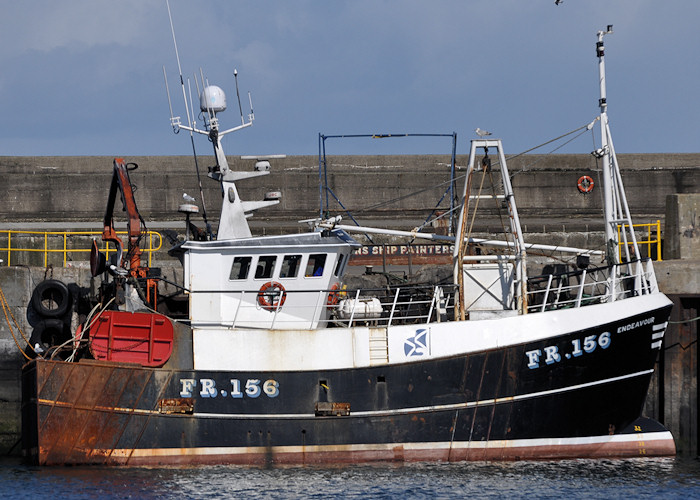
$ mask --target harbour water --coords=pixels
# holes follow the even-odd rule
[[[299,467],[265,468],[222,466],[176,468],[30,467],[8,460],[0,465],[0,499],[43,497],[77,499],[176,498],[180,500],[199,498],[215,499],[234,498],[378,498],[382,499],[425,498],[595,498],[599,499],[634,498],[700,498],[700,461],[691,459],[663,459],[593,460],[572,460],[553,462],[463,463],[454,464],[436,463],[360,465],[329,467]]]

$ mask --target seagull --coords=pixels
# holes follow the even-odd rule
[[[486,131],[479,128],[476,128],[475,131],[478,136],[482,137],[491,135],[491,132]]]
[[[193,203],[196,201],[194,197],[191,196],[186,193],[183,193],[183,197],[184,201],[189,203]]]
[[[563,4],[563,0],[555,0],[555,5],[560,5],[562,2]]]

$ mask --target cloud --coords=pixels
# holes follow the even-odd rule
[[[494,130],[518,151],[589,121],[597,111],[597,68],[594,50],[596,30],[614,23],[616,33],[606,40],[608,60],[608,95],[619,151],[644,151],[654,147],[678,151],[699,149],[693,134],[700,111],[694,85],[700,76],[693,52],[700,42],[700,31],[693,26],[700,12],[700,4],[671,0],[661,3],[648,0],[572,0],[556,7],[552,0],[453,0],[251,1],[229,0],[170,0],[184,77],[191,79],[201,68],[211,83],[221,86],[234,104],[233,68],[238,68],[245,113],[245,91],[252,90],[257,124],[230,140],[231,145],[262,151],[314,153],[318,132],[336,133],[456,131],[468,138],[476,126]],[[162,79],[162,64],[167,68],[174,106],[182,103],[165,0],[74,1],[30,0],[4,4],[0,27],[0,108],[7,119],[0,123],[0,137],[10,137],[0,154],[61,154],[57,144],[73,152],[96,154],[113,138],[124,143],[132,133],[134,147],[144,154],[167,154],[180,139],[169,135],[167,102]],[[658,119],[674,123],[675,136],[644,125]],[[230,105],[222,123],[238,121],[237,106]],[[684,131],[689,141],[678,141],[678,131]],[[89,144],[81,130],[90,127]]]
[[[12,2],[3,6],[3,13],[0,29],[5,40],[14,40],[13,44],[5,44],[0,48],[0,52],[4,58],[9,54],[20,54],[33,51],[50,52],[56,49],[65,48],[76,50],[86,50],[93,46],[116,44],[125,46],[138,44],[143,41],[144,29],[156,11],[154,2],[134,0],[73,0],[66,2],[43,1],[39,2],[31,1],[25,2]]]

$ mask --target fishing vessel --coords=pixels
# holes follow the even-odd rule
[[[454,236],[343,225],[341,217],[318,218],[309,232],[282,236],[252,236],[247,220],[255,210],[278,202],[277,192],[258,202],[242,201],[236,185],[251,177],[269,174],[269,158],[258,158],[253,172],[229,169],[220,138],[252,123],[252,115],[235,128],[220,131],[217,115],[226,108],[224,92],[202,80],[200,107],[206,122],[202,128],[172,116],[173,127],[207,135],[213,143],[216,163],[208,175],[221,184],[223,197],[218,229],[189,237],[173,250],[182,262],[188,313],[184,320],[157,313],[158,279],[140,261],[138,213],[128,175],[132,165],[115,158],[103,238],[116,244],[118,257],[108,261],[94,246],[90,265],[95,276],[110,276],[102,299],[61,348],[44,345],[45,336],[33,335],[29,347],[37,356],[23,368],[23,450],[37,464],[89,464],[134,465],[222,463],[245,464],[297,464],[384,461],[447,461],[659,456],[676,454],[673,438],[658,422],[640,416],[671,311],[671,301],[659,291],[651,261],[640,257],[608,123],[603,40],[612,26],[597,33],[600,86],[599,115],[587,127],[600,126],[602,146],[595,153],[601,160],[606,248],[590,250],[527,244],[523,235],[502,141],[484,136],[471,141],[467,174]],[[349,259],[360,247],[352,232],[387,234],[438,241],[452,249],[453,279],[425,287],[407,285],[371,289],[346,286]],[[504,238],[487,240],[472,237],[471,230],[480,199],[494,200],[508,212]],[[539,273],[528,267],[528,250],[567,252],[577,267]],[[125,246],[114,232],[112,209],[119,193],[129,217],[129,241]],[[68,299],[39,313],[56,317],[69,313]],[[495,178],[496,190],[486,196],[481,188],[486,177]],[[49,289],[61,287],[53,282],[36,292],[38,309]],[[188,218],[200,210],[191,202],[180,207]]]

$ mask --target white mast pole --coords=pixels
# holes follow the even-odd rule
[[[612,25],[608,25],[605,31],[598,31],[597,36],[596,53],[598,58],[600,95],[599,101],[600,113],[600,123],[602,150],[602,157],[604,209],[606,252],[608,264],[617,264],[617,252],[616,237],[613,193],[614,181],[610,158],[611,149],[609,144],[607,106],[605,72],[604,44],[603,39],[604,35],[612,33]]]

